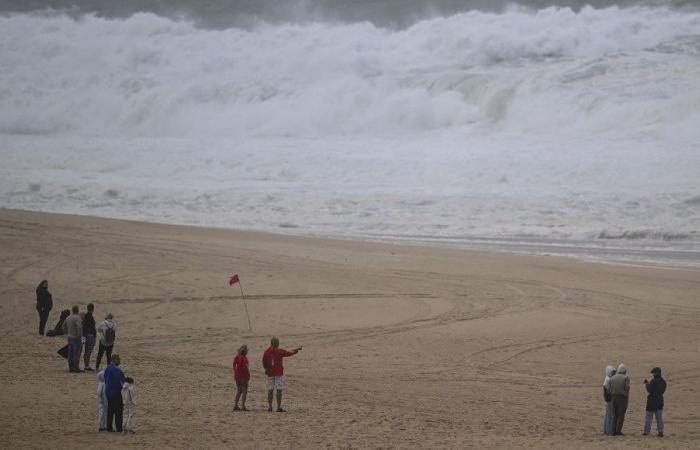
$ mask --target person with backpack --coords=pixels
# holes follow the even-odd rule
[[[97,327],[97,331],[100,337],[98,352],[96,360],[95,370],[99,370],[100,364],[103,354],[106,354],[107,362],[108,366],[112,359],[112,353],[116,337],[116,324],[111,313],[109,313],[105,316],[105,320]]]
[[[36,309],[39,315],[39,335],[44,336],[45,328],[51,310],[53,306],[52,296],[48,289],[48,280],[42,280],[36,288]]]
[[[268,393],[268,411],[273,411],[272,406],[274,393],[276,390],[277,412],[286,412],[281,406],[282,400],[282,392],[284,388],[284,377],[283,358],[294,355],[300,351],[302,347],[289,351],[279,348],[279,339],[276,337],[272,337],[270,347],[263,353],[262,364],[268,377],[267,385]]]

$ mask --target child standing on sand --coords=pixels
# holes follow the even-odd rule
[[[237,388],[234,410],[248,411],[245,405],[247,395],[248,385],[250,377],[249,370],[249,363],[246,355],[248,352],[247,345],[244,344],[239,348],[236,356],[233,361],[234,376]],[[241,401],[241,407],[238,406],[240,399]]]
[[[135,416],[136,396],[134,384],[134,380],[130,377],[126,377],[122,389],[123,413],[123,433],[135,433]]]
[[[97,389],[98,409],[97,407],[98,415],[98,432],[107,431],[107,398],[105,389],[105,385],[104,370],[99,371],[97,376],[99,381]]]

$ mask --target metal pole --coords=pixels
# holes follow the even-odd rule
[[[252,331],[252,327],[246,300],[243,291],[242,286],[242,282],[241,284],[240,279],[238,283],[241,291],[241,295],[246,315],[249,328],[249,331]]]

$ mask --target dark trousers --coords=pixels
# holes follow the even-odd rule
[[[39,334],[44,336],[45,332],[45,327],[49,317],[50,309],[37,309],[37,310],[39,314]]]
[[[97,371],[99,368],[100,364],[103,354],[106,353],[107,363],[108,366],[111,361],[112,352],[113,348],[113,345],[109,346],[105,346],[100,341],[99,345],[95,368]]]
[[[114,425],[117,432],[122,432],[123,408],[123,402],[121,392],[115,394],[107,396],[108,409],[107,412],[107,431],[114,431],[113,424],[113,420],[115,421]]]
[[[613,417],[614,431],[613,435],[619,435],[622,431],[625,416],[628,405],[628,397],[624,395],[612,395]]]

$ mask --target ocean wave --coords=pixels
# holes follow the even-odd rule
[[[640,240],[661,241],[667,242],[680,241],[700,240],[700,231],[688,233],[684,233],[668,232],[652,230],[625,230],[623,231],[614,232],[608,231],[601,231],[597,236],[598,239],[611,240],[623,240],[636,241]]]
[[[4,38],[0,51],[0,134],[60,134],[126,136],[199,136],[372,135],[472,128],[497,124],[541,132],[571,129],[592,133],[615,123],[630,130],[650,125],[690,127],[697,117],[700,92],[697,82],[695,47],[688,47],[700,29],[700,13],[682,12],[665,8],[595,9],[586,6],[580,10],[552,8],[536,11],[510,9],[500,14],[473,11],[424,21],[397,32],[365,24],[262,25],[252,30],[202,30],[187,22],[141,13],[122,19],[107,19],[90,15],[77,17],[24,14],[0,17],[0,31]]]

